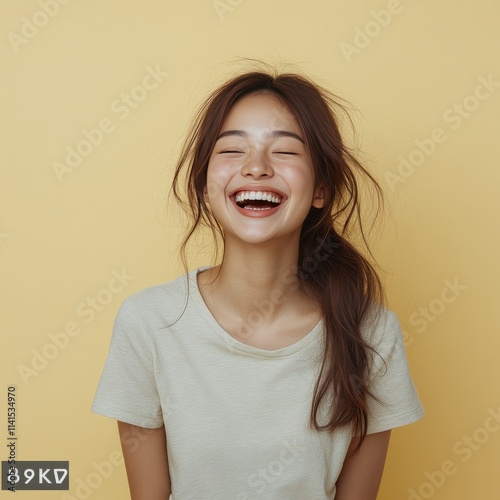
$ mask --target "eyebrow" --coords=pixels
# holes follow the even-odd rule
[[[289,137],[294,138],[305,144],[305,141],[297,134],[293,132],[285,130],[274,130],[265,136],[269,138]],[[231,136],[248,137],[248,133],[243,130],[228,130],[223,132],[217,137],[216,141],[224,137]]]

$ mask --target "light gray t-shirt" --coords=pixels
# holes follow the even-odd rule
[[[335,498],[335,486],[352,436],[348,429],[340,430],[330,436],[325,432],[312,431],[308,426],[313,390],[321,358],[323,325],[321,320],[305,337],[292,345],[275,350],[260,349],[241,342],[221,328],[204,302],[197,284],[196,274],[208,267],[189,271],[189,296],[186,275],[169,282],[147,288],[125,299],[116,316],[109,353],[92,406],[93,412],[145,428],[165,427],[173,500],[248,500],[252,499],[287,500],[323,500]],[[365,334],[385,362],[375,355],[371,376],[373,392],[382,399],[385,405],[370,400],[368,433],[375,433],[411,423],[421,418],[424,413],[408,369],[402,336],[397,317],[384,308],[380,321]]]

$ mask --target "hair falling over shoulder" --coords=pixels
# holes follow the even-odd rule
[[[239,98],[254,92],[270,92],[281,100],[293,114],[303,131],[314,167],[316,184],[323,188],[324,208],[311,208],[302,227],[299,251],[298,274],[302,289],[317,300],[322,310],[324,327],[324,353],[315,386],[310,415],[310,425],[317,430],[331,432],[341,427],[350,426],[353,435],[359,438],[354,453],[359,449],[367,431],[368,409],[367,400],[374,396],[370,391],[368,378],[371,356],[376,351],[363,339],[362,330],[367,321],[371,322],[385,301],[384,290],[375,268],[347,238],[355,231],[371,255],[361,219],[360,181],[367,182],[376,196],[377,213],[383,202],[382,191],[375,179],[361,164],[340,135],[338,122],[340,113],[349,118],[346,108],[342,100],[302,75],[293,73],[278,74],[266,71],[254,71],[236,76],[217,89],[200,108],[182,150],[173,178],[173,193],[175,198],[191,216],[191,225],[181,246],[184,265],[187,244],[200,224],[207,226],[215,236],[222,234],[220,226],[212,216],[203,196],[209,159],[222,125],[231,108]],[[181,180],[187,183],[185,194]]]

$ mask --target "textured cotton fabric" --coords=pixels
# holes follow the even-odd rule
[[[329,500],[335,497],[335,486],[352,436],[348,429],[340,430],[332,436],[309,429],[308,422],[314,386],[321,358],[323,327],[322,320],[304,337],[292,345],[275,350],[257,348],[241,342],[222,329],[208,309],[198,288],[196,276],[205,266],[167,283],[147,288],[125,299],[116,316],[109,353],[92,406],[93,412],[141,427],[154,428],[165,426],[173,500],[248,500],[252,499],[287,500]],[[373,392],[383,400],[384,406],[371,400],[368,433],[379,432],[414,422],[423,416],[423,410],[409,372],[399,322],[394,314],[385,308],[378,323],[366,328],[364,334],[380,355],[375,357],[371,374]]]

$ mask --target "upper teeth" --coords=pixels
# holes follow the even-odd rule
[[[236,194],[236,202],[240,202],[246,200],[266,200],[270,202],[277,203],[281,203],[281,197],[270,192],[260,191],[241,191]]]

